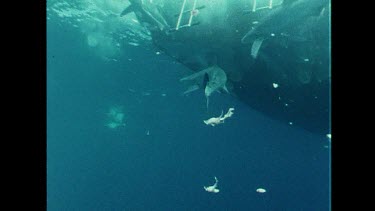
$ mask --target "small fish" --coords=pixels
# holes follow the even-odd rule
[[[204,189],[208,192],[217,193],[221,190],[217,189],[218,180],[215,175],[214,179],[215,177],[215,184],[211,186],[207,186],[209,187],[204,186]]]
[[[266,190],[262,188],[258,188],[257,190],[256,188],[256,192],[261,193],[265,193],[266,191]]]

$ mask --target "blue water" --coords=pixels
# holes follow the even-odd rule
[[[300,128],[270,119],[229,95],[215,93],[211,98],[208,112],[202,89],[187,96],[180,95],[186,88],[177,80],[191,72],[165,55],[157,55],[152,51],[139,47],[129,47],[126,57],[133,60],[124,59],[117,62],[106,62],[100,59],[90,50],[80,32],[76,29],[49,21],[47,28],[47,210],[181,210],[247,210],[320,211],[329,210],[329,151],[327,138],[310,133]],[[106,127],[106,114],[111,106],[122,106],[125,114],[124,120],[125,126],[113,129]],[[234,115],[223,124],[213,127],[204,124],[203,120],[220,115],[221,110],[227,111],[230,106],[235,108]],[[214,184],[214,175],[218,178],[219,193],[207,193],[202,187]],[[256,192],[256,188],[263,188],[268,191],[262,194]]]

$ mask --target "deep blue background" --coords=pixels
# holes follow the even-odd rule
[[[48,210],[228,210],[252,210],[323,211],[329,209],[329,149],[324,146],[329,144],[326,137],[315,135],[298,128],[268,118],[227,94],[214,94],[210,100],[210,107],[207,112],[203,89],[188,96],[180,95],[187,88],[177,80],[191,72],[165,55],[156,55],[154,51],[147,50],[141,47],[129,47],[118,62],[106,62],[98,58],[86,44],[85,39],[79,31],[49,20],[47,28],[47,200]],[[123,106],[126,126],[114,130],[106,127],[106,114],[112,106]],[[203,120],[227,111],[230,106],[235,108],[234,115],[223,124],[213,127],[204,124]],[[218,177],[220,193],[216,194],[206,192],[202,187],[214,184],[214,176]],[[254,191],[261,186],[268,191],[262,195]]]

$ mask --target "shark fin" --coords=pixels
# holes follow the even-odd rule
[[[195,85],[193,85],[189,87],[188,88],[184,93],[183,91],[183,95],[186,95],[190,93],[199,89],[199,87],[196,83]]]
[[[120,17],[121,17],[129,13],[134,11],[134,6],[131,5],[129,6],[121,12]]]
[[[229,92],[226,86],[227,85],[224,85],[223,90],[227,92],[229,95]]]
[[[255,40],[252,45],[251,50],[251,56],[255,59],[256,59],[258,54],[259,50],[260,49],[264,39],[263,38],[259,38]]]
[[[193,74],[180,79],[180,81],[191,80],[201,76],[205,75],[207,71],[207,69],[203,69],[205,70],[202,70],[198,72]]]

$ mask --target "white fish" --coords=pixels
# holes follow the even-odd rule
[[[217,189],[218,180],[215,175],[214,179],[215,177],[215,184],[211,186],[207,186],[209,187],[204,186],[204,189],[208,192],[217,193],[221,190]]]
[[[224,121],[222,117],[223,115],[223,110],[221,114],[219,117],[213,117],[207,120],[203,120],[203,122],[207,125],[215,126],[215,125],[223,123]]]
[[[256,192],[261,193],[265,193],[266,191],[266,190],[262,188],[258,188],[257,190],[256,188]]]
[[[213,117],[207,120],[203,120],[203,122],[207,125],[215,126],[215,125],[219,124],[224,123],[225,119],[231,117],[233,114],[234,108],[229,108],[228,112],[223,116],[223,111],[222,111],[220,116],[218,117]]]

